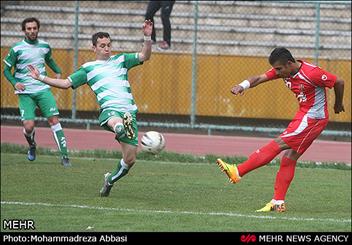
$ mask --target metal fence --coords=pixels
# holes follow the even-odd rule
[[[154,18],[157,41],[153,46],[152,58],[143,65],[132,69],[129,74],[132,90],[141,115],[155,116],[153,120],[139,120],[139,126],[204,129],[210,130],[235,130],[267,132],[280,132],[284,129],[272,122],[283,120],[290,120],[297,109],[297,101],[280,79],[248,91],[245,96],[235,97],[231,95],[230,90],[232,86],[253,75],[261,74],[270,68],[267,58],[273,48],[280,46],[287,47],[296,58],[317,64],[345,80],[345,114],[333,115],[334,92],[330,89],[328,96],[331,122],[351,123],[351,5],[350,1],[314,2],[286,2],[196,1],[176,1],[171,12],[171,48],[167,50],[158,50],[158,41],[162,41],[163,27],[159,9]],[[94,53],[90,50],[92,34],[99,31],[109,32],[113,41],[113,53],[126,52],[140,52],[143,36],[141,28],[147,9],[148,1],[40,1],[40,5],[35,1],[1,1],[1,56],[3,60],[12,44],[24,38],[19,25],[25,17],[38,17],[41,22],[39,37],[49,42],[53,50],[53,57],[63,71],[63,78],[69,75],[85,62],[94,60]],[[61,121],[91,124],[97,124],[98,105],[92,92],[84,85],[74,91],[53,89],[60,111],[64,112]],[[5,119],[19,119],[17,109],[17,99],[13,93],[13,88],[1,75],[1,117]],[[350,131],[324,130],[323,135],[351,135]],[[80,112],[87,112],[88,118],[80,116]],[[45,120],[39,116],[38,120]]]

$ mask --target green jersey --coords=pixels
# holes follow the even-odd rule
[[[97,101],[99,104],[102,112],[107,109],[122,112],[128,112],[137,111],[137,107],[133,98],[131,91],[130,84],[128,80],[128,70],[133,67],[143,63],[140,62],[138,53],[133,53],[127,54],[123,53],[111,57],[107,60],[97,60],[83,64],[79,70],[69,76],[68,78],[71,82],[74,89],[84,84],[88,84],[92,90],[96,95]]]
[[[13,75],[16,82],[19,82],[25,85],[25,91],[20,91],[16,90],[15,93],[18,94],[32,94],[50,88],[50,86],[32,78],[29,74],[28,65],[32,65],[39,70],[40,74],[47,75],[45,68],[45,63],[53,62],[51,56],[51,49],[48,43],[42,40],[38,40],[33,42],[26,40],[16,43],[11,47],[9,52],[7,56],[4,60],[5,64],[10,68],[14,67],[14,73]],[[61,73],[60,69],[57,66],[55,70],[56,73]]]

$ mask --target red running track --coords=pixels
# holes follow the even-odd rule
[[[206,154],[233,156],[247,156],[268,142],[271,138],[240,137],[232,136],[214,136],[186,134],[164,133],[166,144],[166,150],[179,153],[187,153],[199,155],[208,155]],[[66,128],[64,131],[66,137],[69,150],[89,150],[93,149],[116,150],[120,150],[120,145],[114,138],[113,134],[104,130],[90,130],[72,129]],[[304,161],[329,162],[342,162],[351,164],[351,142],[341,142],[316,140],[300,159]],[[22,133],[22,127],[8,126],[1,126],[1,143],[8,143],[28,145]],[[57,147],[49,127],[36,127],[36,140],[39,147],[56,149]],[[139,132],[140,137],[144,132]]]

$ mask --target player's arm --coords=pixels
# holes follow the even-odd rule
[[[145,20],[144,24],[143,25],[144,43],[141,52],[137,55],[139,55],[139,61],[142,62],[150,59],[152,50],[152,45],[151,36],[152,32],[153,24],[150,20]]]
[[[335,83],[334,85],[335,99],[334,110],[336,114],[346,111],[344,109],[343,102],[344,86],[344,82],[342,79],[338,78],[337,78]]]
[[[12,67],[14,67],[16,63],[16,55],[13,49],[11,48],[8,54],[4,60],[3,60],[5,64],[4,69],[4,75],[6,78],[12,85],[16,90],[20,91],[24,91],[25,89],[25,88],[24,84],[17,82],[16,78],[13,75],[11,71],[12,69]]]
[[[250,88],[252,88],[260,84],[268,81],[272,79],[265,73],[257,76],[250,77],[239,84],[235,85],[231,90],[231,92],[235,95],[241,94],[246,90]]]
[[[69,79],[65,79],[51,78],[47,76],[45,76],[39,73],[38,69],[32,66],[33,65],[28,65],[28,68],[30,72],[30,76],[35,79],[54,87],[65,89],[67,89],[71,87],[72,85],[71,81]]]
[[[317,86],[330,88],[328,89],[334,88],[335,96],[334,112],[337,114],[344,111],[343,101],[344,87],[344,82],[342,79],[331,73],[326,71],[319,67],[317,67],[312,71],[311,75],[311,79],[314,83]]]
[[[6,78],[12,85],[16,90],[23,91],[25,90],[25,86],[21,83],[17,82],[15,78],[12,74],[11,71],[12,67],[7,65],[8,64],[5,64],[4,71],[4,75]]]
[[[52,71],[56,73],[56,78],[60,78],[61,76],[61,72],[62,74],[61,70],[56,63],[52,57],[52,54],[51,49],[49,46],[49,51],[45,56],[45,61],[48,66],[49,66]]]

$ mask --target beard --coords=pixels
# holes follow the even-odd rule
[[[32,41],[35,41],[36,40],[38,35],[36,34],[28,34],[26,35],[27,39],[28,39]]]

